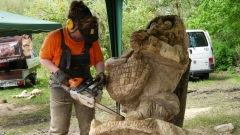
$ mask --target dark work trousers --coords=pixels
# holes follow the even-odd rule
[[[49,130],[50,135],[67,135],[69,130],[70,125],[71,115],[73,106],[73,104],[75,109],[76,115],[76,117],[78,121],[80,131],[80,135],[88,135],[89,133],[91,121],[95,118],[95,110],[96,109],[87,107],[78,103],[71,97],[69,93],[63,90],[57,82],[52,79],[52,75],[51,74],[49,83],[50,87],[50,109],[51,115],[50,132]]]

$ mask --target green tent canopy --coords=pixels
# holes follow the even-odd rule
[[[107,13],[109,29],[110,39],[111,49],[112,57],[119,57],[121,55],[122,51],[122,10],[123,0],[105,0],[106,4]]]
[[[11,13],[3,11],[0,10],[0,37],[13,36],[18,35],[29,34],[34,33],[47,32],[60,28],[62,28],[62,25],[59,23],[43,20],[41,20],[29,17]]]
[[[122,51],[122,10],[123,0],[105,0],[106,4],[107,14],[109,29],[110,39],[111,51],[112,57],[118,57],[121,55]],[[120,115],[120,105],[117,101],[116,104],[116,110]]]

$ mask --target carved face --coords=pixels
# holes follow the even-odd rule
[[[28,36],[30,35],[23,35],[22,38],[22,48],[24,56],[31,56],[32,52],[32,42],[30,37]]]

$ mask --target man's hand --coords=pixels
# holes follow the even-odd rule
[[[61,86],[61,84],[69,85],[68,80],[66,75],[63,71],[59,69],[60,70],[58,70],[54,73],[54,77],[58,82]]]
[[[96,100],[99,104],[101,101],[103,92],[101,91],[103,90],[98,90],[97,92],[97,96],[93,98],[95,98],[95,102]]]
[[[106,75],[102,72],[100,72],[96,77],[95,79],[100,79],[99,83],[101,83],[102,82],[104,86],[108,83],[107,82]]]

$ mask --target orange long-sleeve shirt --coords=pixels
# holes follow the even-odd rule
[[[58,67],[60,63],[60,60],[62,53],[61,45],[62,37],[59,29],[54,31],[50,32],[46,37],[42,46],[40,50],[39,57],[43,59],[47,59],[50,60]],[[71,54],[75,55],[78,54],[82,54],[84,47],[85,41],[77,42],[76,42],[69,37],[71,36],[69,36],[66,28],[63,28],[65,43],[69,48],[71,50]],[[97,62],[104,61],[104,58],[100,47],[98,41],[94,42],[91,48],[89,49],[90,59],[90,66],[95,65]]]

